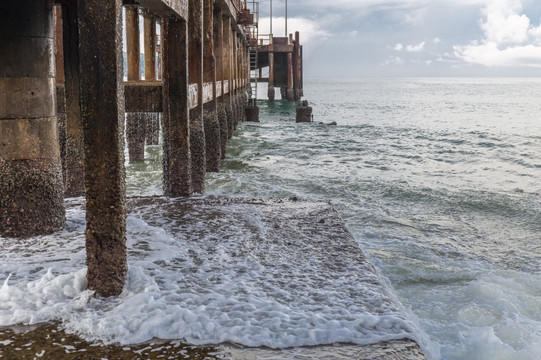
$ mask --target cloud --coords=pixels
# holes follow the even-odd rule
[[[325,30],[327,21],[318,21],[318,22],[302,17],[294,17],[292,18],[288,18],[288,32],[292,33],[296,31],[300,31],[301,43],[306,46],[313,45],[318,42],[316,39],[323,40],[330,37],[332,35]],[[273,36],[285,36],[285,17],[273,17]],[[270,34],[270,17],[260,18],[259,27],[259,34]]]
[[[433,43],[436,44],[437,44],[441,43],[441,39],[437,37],[433,39]]]
[[[403,46],[401,43],[397,43],[394,47],[393,49],[396,51],[402,51],[404,47]]]
[[[390,65],[400,65],[404,64],[404,60],[401,58],[397,56],[391,56],[384,62],[381,65],[385,66]]]
[[[483,11],[484,18],[479,22],[485,38],[480,42],[474,41],[465,46],[454,45],[454,53],[456,57],[468,63],[478,64],[488,66],[498,66],[505,67],[516,66],[541,67],[541,26],[532,26],[530,20],[523,12],[522,0],[491,0],[485,7]]]
[[[420,43],[416,45],[409,45],[406,47],[406,51],[411,52],[419,52],[423,51],[425,44],[424,40],[423,42]]]

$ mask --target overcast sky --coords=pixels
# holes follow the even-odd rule
[[[541,76],[541,0],[288,0],[288,33],[299,29],[304,47],[305,77],[454,76]],[[285,36],[284,11],[285,0],[273,0],[273,32],[275,36]],[[261,13],[260,32],[268,32],[270,0],[259,0]]]

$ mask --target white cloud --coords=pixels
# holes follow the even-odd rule
[[[397,43],[394,47],[393,49],[396,51],[402,51],[403,49],[403,45],[401,43]]]
[[[400,65],[404,64],[404,60],[401,58],[397,56],[391,56],[386,61],[381,64],[382,65],[386,66],[387,65]]]
[[[294,17],[292,18],[288,18],[288,32],[292,33],[296,31],[300,31],[300,40],[301,44],[307,47],[314,46],[332,35],[325,30],[325,24],[328,22],[321,20],[317,22],[312,20],[300,17]],[[273,17],[273,35],[276,37],[285,36],[285,17]],[[259,34],[270,34],[270,17],[261,18],[259,22]]]
[[[437,44],[441,43],[441,39],[437,37],[433,39],[433,43],[436,44]]]
[[[419,52],[423,51],[425,44],[424,40],[423,42],[420,43],[416,45],[408,45],[406,48],[407,51],[410,52]]]
[[[541,26],[536,27],[531,25],[530,20],[523,12],[522,0],[489,0],[484,9],[484,18],[480,20],[481,27],[484,32],[484,39],[480,42],[474,41],[465,46],[454,46],[454,53],[456,57],[466,62],[488,66],[518,66],[541,67]]]

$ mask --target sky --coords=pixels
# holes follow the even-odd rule
[[[288,0],[288,32],[300,31],[301,41],[304,46],[304,63],[305,77],[392,77],[403,76],[496,77],[500,76],[531,77],[541,77],[541,0]],[[285,0],[273,0],[273,36],[285,36]],[[270,0],[260,0],[260,33],[269,33],[269,22]]]

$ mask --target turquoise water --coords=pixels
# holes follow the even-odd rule
[[[242,124],[230,144],[222,172],[208,177],[208,193],[260,197],[292,197],[328,199],[335,205],[360,245],[390,282],[395,292],[430,339],[426,346],[436,359],[541,359],[541,100],[541,79],[358,79],[354,80],[312,80],[305,83],[305,96],[314,108],[315,124],[294,124],[295,105],[280,101],[272,103],[260,100],[261,124]],[[339,123],[336,127],[317,125],[318,121]]]

